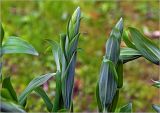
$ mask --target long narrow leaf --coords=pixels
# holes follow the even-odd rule
[[[60,63],[60,47],[58,43],[50,39],[46,39],[46,40],[52,47],[52,52],[55,59],[56,64],[58,72],[59,71],[61,70]]]
[[[66,48],[65,49],[66,44],[65,46],[66,42],[66,34],[61,34],[60,37],[60,43],[62,51],[64,55],[65,59],[67,59]]]
[[[44,90],[40,87],[37,87],[35,90],[36,94],[37,92],[39,96],[40,95],[44,101],[46,105],[49,112],[51,112],[53,105],[51,101]]]
[[[9,92],[12,97],[12,98],[14,101],[18,102],[17,96],[15,91],[11,83],[10,78],[11,77],[7,77],[3,80],[2,84],[2,88],[4,88],[8,89]]]
[[[64,75],[62,75],[62,89],[63,99],[65,103],[64,103],[67,109],[70,109],[72,94],[74,79],[75,70],[76,56],[76,51],[75,51],[71,58],[71,59],[65,71]]]
[[[40,76],[37,77],[32,80],[27,87],[20,95],[18,99],[19,103],[24,106],[27,96],[35,89],[43,84],[56,74],[57,73],[50,73]]]
[[[61,81],[61,72],[57,72],[56,76],[55,74],[56,80],[56,95],[55,95],[53,107],[52,112],[58,112],[58,110],[63,109],[64,106],[62,94],[62,90],[61,86],[62,88],[61,84],[62,86]]]
[[[144,57],[153,63],[157,65],[159,65],[160,59],[160,50],[157,45],[153,43],[153,42],[142,35],[136,28],[131,28],[130,26],[129,30],[131,34],[132,39],[137,49]]]
[[[10,36],[12,37],[9,37],[7,41],[2,45],[2,54],[18,53],[23,53],[35,55],[36,55],[37,57],[38,53],[29,43],[25,41],[20,38],[14,36]]]

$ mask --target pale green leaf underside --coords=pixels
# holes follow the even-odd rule
[[[38,53],[35,49],[34,49],[32,45],[18,37],[12,36],[8,38],[6,42],[2,45],[2,54],[6,54],[17,53],[23,53],[27,54],[36,55],[37,57]]]
[[[160,59],[160,50],[157,45],[156,45],[150,40],[143,36],[136,28],[131,28],[130,26],[129,30],[131,34],[131,38],[132,38],[134,45],[135,43],[136,48],[143,56],[144,57],[153,63],[159,65]]]
[[[37,77],[32,80],[27,87],[21,94],[18,99],[20,104],[23,105],[24,105],[27,97],[32,91],[43,84],[56,74],[57,73],[50,73],[40,76]]]

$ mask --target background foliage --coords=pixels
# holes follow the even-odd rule
[[[12,35],[18,36],[30,42],[39,52],[39,57],[35,57],[28,55],[6,55],[4,59],[5,59],[3,71],[4,75],[12,76],[11,80],[18,93],[22,92],[31,79],[39,75],[49,72],[55,72],[56,68],[51,51],[46,51],[48,44],[43,40],[47,38],[59,41],[59,34],[65,32],[67,22],[72,13],[77,6],[81,7],[83,18],[81,22],[80,32],[82,33],[79,43],[79,47],[83,48],[83,51],[79,52],[78,55],[76,70],[74,97],[74,111],[97,111],[95,93],[95,89],[98,78],[100,66],[104,52],[105,54],[105,43],[113,26],[121,16],[124,20],[124,27],[126,28],[130,26],[139,28],[143,33],[146,28],[150,31],[154,31],[159,30],[159,15],[160,11],[158,6],[159,2],[158,0],[144,0],[136,1],[132,0],[124,1],[116,0],[118,1],[94,1],[96,0],[88,1],[54,1],[50,0],[28,1],[29,0],[21,1],[1,0],[0,4],[1,6],[0,16],[5,32],[5,37]],[[133,111],[152,112],[151,102],[157,104],[160,100],[158,93],[160,93],[156,88],[151,86],[152,82],[151,79],[158,80],[160,74],[158,68],[160,66],[156,66],[147,61],[142,58],[138,59],[138,60],[130,62],[124,65],[124,86],[120,93],[120,99],[118,105],[126,104],[129,100],[133,102]],[[43,101],[37,96],[33,94],[28,100],[28,111],[46,111],[46,109],[43,105]],[[48,93],[50,98],[54,99],[55,92],[55,80],[53,79],[43,86]],[[158,38],[149,37],[153,40],[160,46]]]

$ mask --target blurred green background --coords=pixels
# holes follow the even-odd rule
[[[36,48],[40,55],[37,57],[22,54],[6,55],[4,58],[4,65],[3,72],[5,76],[12,76],[11,81],[18,94],[23,91],[31,79],[37,76],[50,72],[55,72],[56,70],[55,63],[53,59],[51,51],[46,51],[49,45],[43,40],[47,38],[59,41],[59,34],[65,32],[67,23],[71,15],[78,5],[81,9],[83,18],[81,22],[80,32],[82,33],[78,46],[84,50],[78,53],[78,59],[76,69],[74,99],[74,111],[79,112],[83,111],[88,112],[96,112],[97,110],[95,94],[95,88],[98,78],[102,59],[105,49],[105,44],[111,30],[120,17],[123,17],[125,29],[130,26],[138,28],[141,32],[145,33],[146,29],[150,32],[153,32],[159,29],[159,17],[160,11],[159,4],[159,0],[133,0],[99,1],[92,0],[90,1],[78,1],[74,0],[72,1],[36,0],[32,1],[30,0],[0,0],[1,6],[0,16],[5,32],[5,40],[9,36],[13,35],[18,36],[28,41]],[[124,86],[120,92],[120,98],[117,106],[121,106],[129,102],[133,102],[133,111],[138,112],[153,112],[151,105],[153,103],[158,104],[160,101],[159,92],[157,88],[151,87],[152,83],[151,79],[158,80],[160,75],[159,71],[159,67],[152,64],[148,61],[142,58],[131,62],[124,65]],[[27,105],[27,110],[36,112],[40,111],[43,112],[47,111],[42,99],[33,93],[28,99]],[[55,81],[53,77],[44,87],[52,101],[54,101],[55,89]],[[160,45],[158,38],[149,37],[156,43]],[[49,87],[45,86],[49,85]]]

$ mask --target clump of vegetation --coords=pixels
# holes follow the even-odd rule
[[[50,112],[73,112],[73,94],[75,71],[76,60],[78,48],[78,42],[80,35],[79,30],[81,18],[81,12],[79,6],[73,14],[67,25],[67,30],[65,34],[60,34],[60,44],[50,39],[45,40],[50,44],[54,58],[56,63],[57,69],[56,73],[48,73],[37,77],[32,80],[21,94],[18,97],[11,83],[9,76],[3,79],[2,74],[2,66],[3,62],[2,58],[4,54],[19,53],[24,53],[38,56],[38,52],[27,42],[15,36],[9,37],[7,41],[3,42],[4,35],[4,31],[2,25],[1,26],[0,49],[1,47],[0,56],[0,70],[2,86],[1,91],[1,105],[0,107],[2,112],[27,112],[23,109],[25,109],[28,97],[33,90],[43,99],[49,113]],[[99,79],[97,83],[96,91],[97,105],[100,112],[132,112],[132,103],[130,102],[118,109],[117,106],[120,90],[123,86],[123,68],[124,64],[128,62],[136,59],[140,57],[143,57],[148,60],[157,65],[159,65],[160,61],[160,51],[158,47],[152,41],[145,37],[135,28],[130,27],[128,28],[130,33],[131,39],[130,39],[127,31],[124,32],[123,23],[122,17],[117,23],[111,32],[105,47],[106,47],[106,52],[103,58],[102,64],[101,66]],[[48,81],[52,77],[56,77],[56,94],[53,101],[49,98],[47,94],[41,86]],[[153,86],[160,88],[160,82],[155,80]],[[160,110],[159,106],[152,104],[153,107],[158,113]],[[120,47],[122,39],[125,43],[127,47],[122,48]]]
[[[111,112],[118,111],[116,108],[119,96],[119,92],[123,85],[123,64],[136,59],[140,57],[143,57],[148,60],[157,65],[159,65],[160,61],[160,51],[157,45],[155,45],[152,41],[145,37],[135,28],[129,27],[129,31],[131,36],[132,42],[130,39],[127,33],[128,32],[123,33],[123,22],[122,18],[121,18],[113,29],[107,41],[106,46],[106,53],[103,59],[100,74],[99,80],[97,84],[97,88],[96,91],[98,107],[100,112]],[[119,113],[120,112],[131,112],[132,110],[132,104],[130,101],[130,103],[126,105],[119,109]],[[127,46],[128,47],[122,48],[120,46],[121,40],[123,37],[123,40]],[[157,106],[153,108],[157,108],[159,106]],[[159,84],[159,82],[154,83]],[[158,87],[158,85],[154,86]]]

